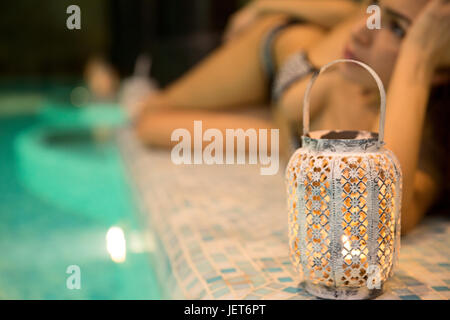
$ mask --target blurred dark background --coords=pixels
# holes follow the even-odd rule
[[[98,0],[94,1],[82,0],[45,0],[41,1],[3,1],[1,6],[0,21],[0,63],[1,77],[80,77],[87,60],[94,55],[102,56],[111,62],[123,77],[132,73],[136,57],[141,53],[149,53],[153,59],[151,75],[163,86],[178,77],[220,44],[222,33],[231,14],[247,2],[243,0],[127,0]],[[65,9],[72,4],[77,4],[81,9],[81,30],[67,30],[66,25],[67,14]]]

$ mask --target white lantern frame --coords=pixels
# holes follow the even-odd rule
[[[399,162],[391,151],[384,148],[384,129],[386,102],[384,86],[375,71],[362,62],[348,59],[341,59],[328,63],[313,75],[305,93],[303,108],[303,126],[302,147],[293,154],[286,169],[290,255],[292,263],[303,276],[306,290],[312,294],[322,298],[341,299],[365,299],[375,297],[382,293],[384,283],[393,273],[393,268],[397,260],[400,243],[400,224],[402,176]],[[379,134],[363,131],[309,131],[309,102],[311,89],[318,76],[331,66],[341,62],[356,63],[369,71],[377,83],[381,98]]]

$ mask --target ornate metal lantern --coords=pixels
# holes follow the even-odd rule
[[[384,283],[393,274],[393,267],[397,259],[400,242],[400,222],[402,178],[398,161],[392,152],[384,148],[383,139],[386,101],[384,87],[377,74],[368,66],[358,61],[346,59],[340,59],[327,64],[314,74],[305,93],[303,109],[303,126],[302,147],[293,154],[286,169],[288,202],[290,257],[292,262],[298,271],[303,274],[305,288],[310,293],[319,297],[337,299],[365,299],[375,297],[382,292]],[[362,131],[317,131],[309,132],[309,96],[311,88],[317,77],[329,67],[337,62],[350,62],[358,64],[370,72],[377,82],[381,97],[381,109],[379,134]]]

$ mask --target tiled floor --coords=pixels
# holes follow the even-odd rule
[[[168,298],[185,299],[316,299],[299,286],[302,277],[296,273],[288,258],[287,217],[284,182],[282,172],[273,176],[261,176],[257,166],[244,165],[212,166],[205,165],[177,166],[171,163],[169,151],[144,150],[136,141],[130,132],[125,131],[120,134],[120,143],[140,199],[147,214],[148,224],[160,241],[161,260],[169,270],[164,281],[172,286],[168,289]],[[450,299],[450,221],[435,218],[427,220],[409,236],[402,238],[399,263],[394,276],[387,284],[385,293],[378,299]]]

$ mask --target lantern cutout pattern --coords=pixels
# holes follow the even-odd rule
[[[383,142],[386,101],[384,87],[377,74],[367,65],[358,61],[347,59],[340,59],[329,63],[314,74],[305,93],[303,108],[303,126],[302,147],[295,151],[290,160],[286,169],[286,181],[288,200],[288,212],[290,259],[296,269],[303,277],[303,284],[308,292],[318,297],[334,299],[366,299],[375,297],[382,293],[384,283],[393,273],[393,268],[397,261],[400,242],[400,223],[402,178],[399,163],[393,153],[383,147]],[[309,131],[309,96],[313,84],[319,75],[332,65],[339,62],[355,63],[365,68],[375,79],[381,95],[381,104],[379,130],[379,134],[363,131]]]

